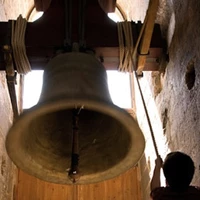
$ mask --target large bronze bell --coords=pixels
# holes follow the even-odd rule
[[[46,181],[62,184],[71,184],[77,181],[78,184],[84,184],[93,183],[109,179],[119,175],[135,165],[141,157],[144,151],[145,143],[143,135],[137,123],[125,110],[118,107],[112,103],[108,89],[106,72],[102,64],[92,55],[81,53],[66,53],[57,56],[50,61],[46,67],[44,72],[42,92],[38,104],[23,113],[15,122],[8,133],[6,141],[6,146],[8,154],[14,163],[25,172]]]

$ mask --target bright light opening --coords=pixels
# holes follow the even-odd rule
[[[26,109],[27,109],[33,106],[38,102],[41,92],[43,80],[43,70],[36,70],[29,72],[26,76],[25,74],[24,82],[24,86],[23,103],[23,108]]]
[[[115,14],[117,13],[108,13],[108,17],[112,20],[117,23],[118,22],[122,21],[118,15]]]
[[[117,22],[121,22],[124,21],[123,17],[119,10],[116,8],[115,7],[115,12],[109,13],[107,14],[110,19],[117,23]]]
[[[108,81],[108,86],[111,97],[114,104],[122,108],[132,108],[131,97],[130,81],[130,77],[129,73],[119,72],[120,71],[109,70],[111,71],[107,71]]]
[[[42,11],[37,11],[35,7],[33,10],[34,11],[32,11],[30,16],[28,20],[29,22],[33,22],[37,20],[42,17],[42,15],[45,13]]]
[[[108,86],[111,97],[114,104],[122,108],[131,108],[131,102],[130,81],[130,77],[128,73],[124,73],[116,71],[107,71],[108,81]],[[29,72],[26,76],[25,74],[24,86],[23,107],[25,109],[27,109],[35,105],[38,101],[41,93],[43,78],[43,71],[41,70],[35,70],[31,72]]]

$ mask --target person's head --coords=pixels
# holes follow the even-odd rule
[[[195,169],[193,160],[189,156],[184,153],[180,152],[176,151],[178,152],[172,152],[168,154],[163,164],[163,171],[168,184],[174,191],[183,191],[186,189],[187,189],[191,182],[194,174],[194,171]]]

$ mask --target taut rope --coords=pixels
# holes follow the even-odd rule
[[[126,72],[130,72],[135,71],[134,72],[141,97],[148,123],[153,143],[155,151],[157,158],[159,154],[156,142],[155,137],[150,119],[147,108],[142,91],[139,81],[137,70],[136,65],[137,67],[137,59],[136,61],[137,50],[143,34],[144,32],[145,27],[147,23],[147,14],[144,21],[144,22],[137,40],[135,47],[133,47],[132,31],[131,22],[123,21],[125,22],[119,22],[118,24],[118,28],[119,48],[119,54],[120,59],[119,70],[122,71]],[[125,42],[124,40],[125,37]]]

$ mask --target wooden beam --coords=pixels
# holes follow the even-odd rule
[[[137,70],[139,74],[144,70],[144,68],[147,56],[149,54],[149,50],[152,37],[155,21],[157,13],[159,2],[159,0],[150,0],[149,5],[149,7],[147,11],[147,21],[142,37],[139,48],[139,53],[138,57]]]
[[[27,55],[29,59],[32,69],[44,69],[49,60],[56,55],[57,51],[65,51],[64,47],[65,35],[65,19],[64,0],[53,0],[49,8],[40,19],[32,23],[28,23],[27,25],[25,41]],[[89,0],[85,12],[85,41],[87,49],[95,50],[96,56],[103,60],[104,68],[113,69],[117,69],[119,63],[118,59],[119,55],[119,49],[117,24],[108,18],[105,12],[101,9],[97,0]],[[160,27],[157,23],[153,29],[153,33],[147,62],[145,63],[144,70],[155,71],[153,70],[158,70],[159,62],[158,62],[163,53],[163,40],[161,34]],[[73,12],[71,42],[79,42],[78,22],[79,20],[78,16],[76,15],[78,7],[76,3],[78,3],[78,0],[74,0],[73,3],[74,7]],[[9,41],[10,34],[9,22],[0,22],[0,48]],[[134,43],[137,39],[142,25],[141,23],[132,23],[133,35]],[[0,70],[5,70],[5,65],[2,52],[0,52]]]

